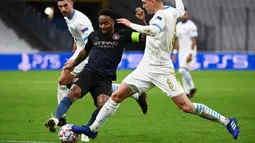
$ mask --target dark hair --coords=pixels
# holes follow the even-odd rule
[[[187,7],[184,7],[185,11],[187,11]]]
[[[99,12],[98,16],[99,16],[103,15],[108,16],[114,20],[115,21],[117,17],[115,12],[111,9],[105,8],[107,9],[103,9]]]

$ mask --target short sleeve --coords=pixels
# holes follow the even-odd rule
[[[127,29],[123,30],[122,32],[124,39],[125,43],[131,43],[132,41],[132,37],[131,39],[132,33],[134,31],[130,30],[125,30]]]
[[[198,34],[196,25],[193,23],[192,23],[190,27],[189,35],[191,38],[195,38],[198,37]]]
[[[129,43],[134,42],[135,43],[136,42],[140,42],[140,33],[130,30],[124,30],[123,32],[125,40],[125,43]]]
[[[85,41],[87,40],[89,35],[93,30],[92,25],[91,27],[91,22],[86,20],[82,21],[78,21],[76,24],[77,31],[78,31],[84,41]]]
[[[153,25],[159,28],[160,32],[161,31],[164,29],[166,20],[165,19],[164,15],[160,12],[155,15],[154,16],[150,22],[150,25]]]
[[[93,31],[92,34],[91,32],[87,39],[88,41],[85,46],[85,50],[87,51],[91,51],[91,50],[93,46],[93,40],[91,39],[93,39],[95,34],[94,33]]]

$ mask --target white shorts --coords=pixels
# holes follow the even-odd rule
[[[128,85],[134,93],[139,93],[146,92],[156,86],[159,88],[170,97],[172,98],[173,97],[181,95],[184,91],[181,85],[177,80],[174,72],[163,72],[159,71],[159,72],[156,71],[152,72],[146,68],[141,68],[146,66],[140,66],[136,69],[123,80],[124,83],[128,84]]]
[[[73,71],[70,73],[74,76],[78,76],[76,75],[79,74],[83,69],[88,62],[88,56],[85,60],[75,67]],[[75,52],[69,60],[73,60],[76,59],[76,58],[79,54],[80,51],[76,50]]]
[[[179,53],[178,56],[179,68],[184,68],[190,70],[191,70],[193,65],[195,64],[197,60],[196,57],[196,53],[193,53],[192,58],[193,59],[189,62],[187,62],[187,59],[190,53],[186,52],[188,53]]]

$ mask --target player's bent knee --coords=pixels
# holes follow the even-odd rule
[[[81,97],[81,88],[80,87],[76,85],[72,85],[72,86],[68,95],[68,98],[72,99],[72,101],[76,100],[76,99]]]
[[[111,97],[111,99],[117,103],[120,103],[124,100],[119,94],[113,93]]]
[[[104,94],[100,94],[97,99],[97,108],[101,109],[106,102],[107,102],[110,97]]]

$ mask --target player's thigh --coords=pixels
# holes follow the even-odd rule
[[[84,68],[87,63],[87,59],[85,59],[85,60],[75,67],[73,71],[70,73],[75,76],[81,72]]]
[[[171,97],[171,98],[182,94],[183,92],[184,94],[184,90],[180,83],[176,78],[175,73],[171,73],[173,74],[154,74],[153,79],[153,84],[159,88],[170,97]]]
[[[81,98],[89,92],[92,87],[93,77],[91,72],[86,70],[82,70],[76,77],[73,81],[73,84],[78,85],[76,86],[80,87],[81,91],[81,95],[80,98]]]
[[[147,91],[154,87],[154,85],[151,81],[151,80],[148,76],[148,72],[144,71],[141,70],[141,69],[137,69],[135,70],[126,77],[123,81],[123,82],[127,84],[129,88],[134,92],[132,93],[142,93]]]
[[[112,84],[111,80],[106,79],[102,77],[99,75],[93,75],[98,77],[93,78],[96,79],[93,82],[93,86],[91,90],[90,91],[92,97],[94,101],[94,105],[97,107],[101,106],[108,100],[112,93]]]
[[[184,52],[182,52],[178,54],[178,62],[179,68],[187,68],[187,62],[188,54]]]
[[[75,77],[74,75],[70,73],[66,73],[63,71],[61,71],[61,74],[58,80],[58,83],[61,85],[65,85],[71,83],[72,81]]]

